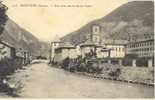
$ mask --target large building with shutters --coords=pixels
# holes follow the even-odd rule
[[[129,42],[126,47],[127,53],[128,54],[133,54],[141,58],[152,58],[154,55],[155,50],[154,49],[154,34],[152,33],[153,34],[149,33],[151,34],[145,34],[131,35],[129,39]]]

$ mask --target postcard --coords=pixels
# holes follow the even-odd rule
[[[154,55],[155,51],[154,46],[154,1],[114,0],[0,0],[0,98],[62,98],[60,99],[69,98],[99,99],[100,98],[105,99],[142,98],[154,99]]]

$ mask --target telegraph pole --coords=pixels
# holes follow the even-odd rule
[[[50,49],[49,54],[50,52],[49,57],[50,61],[49,64],[51,64],[52,60],[51,56],[52,50],[52,44],[50,42]]]

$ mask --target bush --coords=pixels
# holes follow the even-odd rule
[[[5,76],[11,74],[17,69],[22,67],[22,60],[18,59],[14,59],[4,58],[5,59],[1,59],[0,64],[0,76]]]
[[[62,65],[61,65],[63,69],[67,69],[69,65],[70,61],[69,57],[68,57],[62,61]]]
[[[102,74],[104,74],[104,76],[109,77],[116,79],[118,76],[119,78],[119,76],[121,73],[121,67],[119,65],[115,65],[106,63],[107,64],[102,64]]]

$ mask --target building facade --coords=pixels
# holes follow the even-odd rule
[[[84,43],[80,44],[80,49],[82,58],[84,58],[89,54],[95,52],[95,48],[96,46],[93,42],[88,40],[89,41],[87,41]]]
[[[152,58],[154,55],[155,50],[154,49],[154,34],[152,33],[153,34],[149,33],[151,34],[144,34],[134,35],[130,36],[128,45],[126,46],[127,54],[133,54],[141,58]]]
[[[101,40],[101,27],[98,25],[94,25],[92,26],[91,37],[91,41],[96,44],[98,44],[96,45],[100,44]]]
[[[60,46],[61,42],[59,38],[58,37],[57,35],[51,43],[50,46],[50,56],[49,57],[51,61],[53,60],[55,56],[55,52],[58,47]]]
[[[7,58],[11,58],[11,59],[15,58],[15,51],[16,53],[15,49],[16,48],[14,48],[9,44],[3,41],[0,41],[0,59]]]
[[[16,58],[21,59],[23,64],[27,64],[31,62],[30,61],[32,60],[32,57],[29,51],[27,50],[22,49],[24,48],[18,48],[20,49],[16,49]]]
[[[105,48],[109,49],[110,52],[109,57],[112,58],[124,58],[126,54],[126,50],[125,49],[127,42],[126,40],[110,40],[106,39],[106,40],[103,44]]]
[[[92,42],[96,44],[96,45],[100,45],[102,46],[98,47],[96,51],[98,59],[99,58],[108,58],[106,57],[113,58],[124,58],[126,53],[125,52],[125,47],[127,43],[127,41],[125,40],[118,40],[108,39],[106,38],[104,33],[101,32],[101,28],[100,25],[93,25],[92,30],[92,35],[91,39],[92,37]]]
[[[69,43],[61,43],[58,48],[55,49],[55,55],[53,61],[59,63],[61,63],[64,59],[68,58],[73,59],[77,58],[77,52],[76,47]]]

